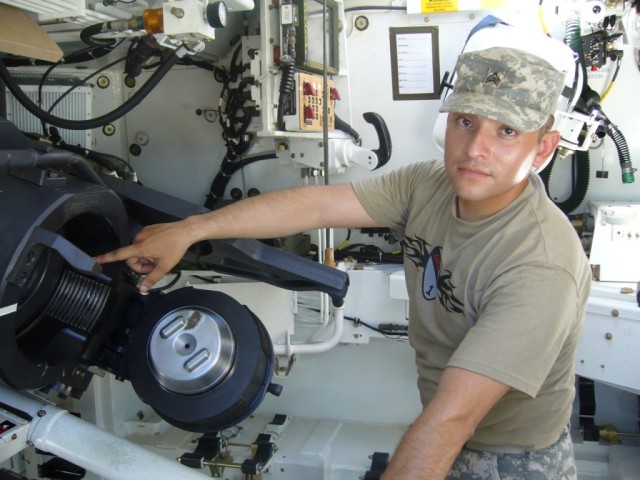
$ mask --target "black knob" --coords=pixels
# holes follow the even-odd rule
[[[270,383],[268,387],[267,386],[267,391],[275,396],[279,397],[282,392],[283,388],[283,386],[279,384]]]

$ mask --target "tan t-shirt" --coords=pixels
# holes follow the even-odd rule
[[[455,199],[441,161],[417,162],[388,174],[356,182],[353,186],[359,201],[374,220],[395,230],[404,243],[404,268],[410,299],[409,337],[416,354],[419,389],[424,406],[433,398],[438,381],[445,367],[452,366],[472,371],[508,385],[511,389],[482,420],[469,444],[490,451],[492,446],[545,447],[557,440],[570,418],[574,393],[574,359],[591,282],[590,268],[580,242],[568,219],[548,198],[540,178],[533,173],[525,190],[513,203],[492,217],[479,222],[468,222],[456,218]]]

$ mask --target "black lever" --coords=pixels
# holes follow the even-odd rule
[[[445,88],[450,89],[452,89],[454,85],[449,81],[449,73],[450,72],[446,71],[441,82],[438,93],[439,97],[441,97],[443,93]],[[453,80],[453,74],[450,79]]]
[[[383,118],[379,114],[372,112],[365,112],[363,117],[367,123],[371,124],[375,128],[378,138],[379,148],[373,151],[376,155],[378,159],[378,162],[374,170],[379,168],[387,164],[391,156],[392,150],[392,144],[390,135],[386,124]]]

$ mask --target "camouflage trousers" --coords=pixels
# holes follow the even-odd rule
[[[494,453],[465,448],[461,451],[447,476],[447,480],[577,480],[577,473],[572,442],[567,427],[557,442],[546,448],[520,453]]]

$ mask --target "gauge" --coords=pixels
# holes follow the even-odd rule
[[[207,4],[206,14],[206,18],[210,26],[214,28],[221,28],[226,26],[228,18],[228,13],[227,8],[224,2],[220,1]]]

